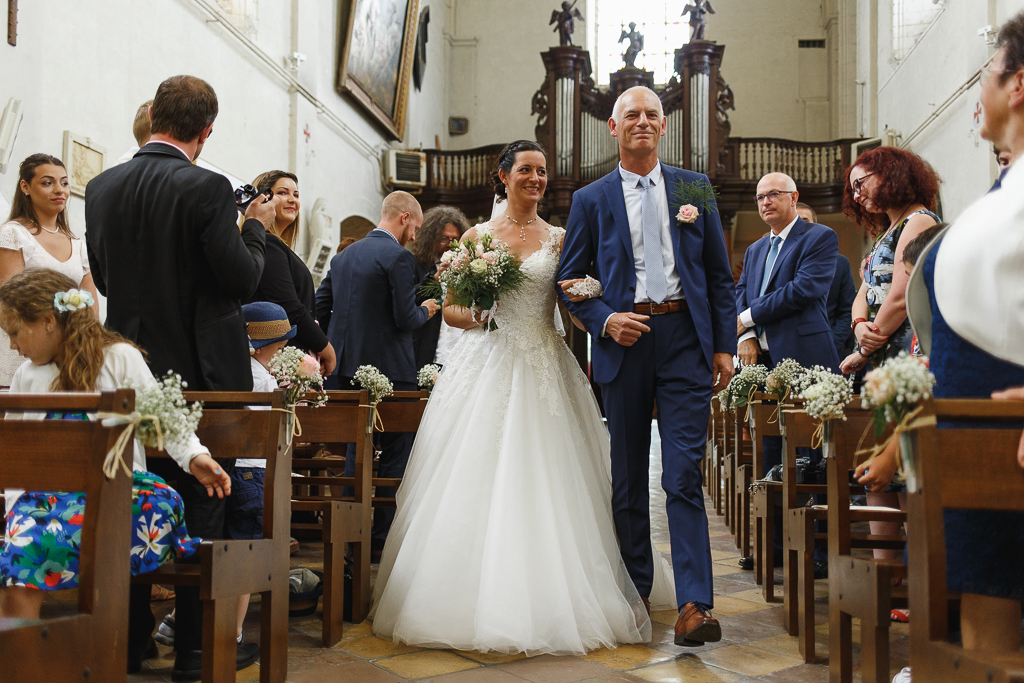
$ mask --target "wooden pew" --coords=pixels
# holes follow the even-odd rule
[[[937,400],[926,402],[922,417],[935,416],[939,422],[955,423],[956,429],[921,428],[907,434],[902,443],[913,457],[919,490],[908,493],[909,590],[912,618],[910,633],[910,660],[914,679],[931,683],[1024,682],[1024,658],[1020,655],[997,657],[969,651],[948,642],[946,560],[943,508],[979,509],[1024,511],[1024,472],[1017,463],[1016,454],[1021,431],[1019,424],[1024,421],[1024,402],[976,400]],[[994,422],[1006,424],[1006,428],[990,429]]]
[[[296,411],[303,433],[299,440],[303,442],[325,444],[332,453],[345,453],[349,442],[356,445],[355,477],[347,478],[330,474],[327,470],[343,470],[344,458],[299,458],[292,460],[295,470],[323,472],[321,476],[313,476],[294,480],[302,492],[292,497],[291,510],[322,513],[322,524],[294,524],[294,528],[319,530],[324,544],[324,575],[322,645],[329,648],[341,640],[343,633],[345,549],[350,542],[353,547],[353,564],[352,619],[354,623],[363,622],[371,606],[370,567],[371,481],[373,457],[372,416],[367,391],[329,391],[327,404],[321,407],[297,406]],[[340,496],[343,483],[354,487],[355,495],[346,499]]]
[[[87,507],[82,529],[77,615],[34,621],[0,619],[0,683],[87,681],[122,682],[127,678],[127,645],[132,517],[131,508],[132,480],[120,471],[109,482],[102,473],[105,456],[125,427],[106,428],[98,421],[69,421],[0,420],[0,443],[4,444],[0,464],[0,488],[20,488],[32,491],[86,491]],[[0,412],[36,411],[129,413],[134,410],[135,398],[132,389],[105,393],[0,394]]]
[[[414,433],[418,431],[419,425],[429,397],[429,391],[398,391],[377,405],[384,433]],[[373,500],[373,507],[396,507],[395,497],[385,497],[376,495],[376,487],[398,487],[401,483],[401,478],[382,478],[374,477],[373,482],[375,493]]]
[[[745,557],[751,554],[751,536],[750,532],[751,516],[751,496],[750,487],[753,480],[753,453],[752,442],[743,438],[744,421],[738,417],[733,422],[734,431],[733,444],[733,469],[731,474],[732,486],[730,493],[733,510],[732,523],[732,531],[741,556]],[[743,415],[747,415],[747,407],[742,408]]]
[[[827,510],[824,506],[804,507],[799,505],[798,495],[828,493],[827,485],[796,484],[796,447],[811,447],[813,434],[818,422],[801,410],[783,410],[782,414],[783,452],[783,539],[784,561],[784,619],[787,632],[797,636],[800,654],[806,662],[814,661],[814,568],[813,555],[816,545],[827,545],[827,533],[815,533],[814,522],[827,519]],[[901,536],[877,536],[869,534],[850,534],[850,545],[856,548],[902,548],[906,540]],[[859,512],[851,514],[851,521],[895,521],[895,517],[881,513]],[[863,493],[863,487],[851,487],[851,493]],[[826,424],[825,430],[834,430],[835,425]],[[854,413],[851,403],[846,410]]]
[[[775,524],[781,524],[782,520],[776,520],[775,513],[776,501],[781,498],[782,482],[758,482],[753,485],[751,506],[754,519],[754,536],[753,545],[755,576],[756,582],[762,586],[762,597],[767,602],[776,602],[774,587],[774,575],[775,567],[773,541]],[[752,477],[759,480],[763,475],[763,453],[761,441],[763,436],[781,436],[780,427],[780,418],[776,415],[777,403],[764,394],[758,393],[754,397],[748,426],[751,434],[752,452]]]
[[[884,683],[890,680],[889,643],[890,610],[894,607],[892,581],[906,578],[906,566],[901,562],[877,561],[872,556],[851,556],[851,523],[855,521],[879,521],[906,522],[906,514],[899,511],[850,507],[851,490],[850,477],[858,463],[856,451],[864,431],[872,429],[873,417],[870,411],[846,408],[847,422],[835,422],[826,430],[823,442],[823,455],[827,458],[829,583],[829,654],[830,682],[835,683],[851,683],[853,674],[852,659],[852,618],[860,619],[861,641],[861,675],[864,683]]]
[[[721,483],[719,493],[725,524],[732,532],[733,524],[733,503],[732,496],[735,461],[733,450],[734,432],[734,426],[737,420],[736,416],[729,412],[724,410],[721,421],[722,427],[720,431],[718,445],[721,463]]]
[[[186,401],[203,401],[203,414],[197,432],[199,439],[215,458],[266,458],[263,538],[259,540],[204,540],[199,549],[199,564],[167,564],[152,572],[133,577],[133,583],[198,586],[203,604],[203,659],[202,680],[207,683],[235,682],[237,600],[240,595],[261,593],[260,677],[261,683],[284,683],[287,671],[289,542],[291,463],[290,421],[284,410],[284,390],[270,393],[244,392],[185,392]],[[163,453],[147,448],[147,458],[168,457]],[[248,406],[268,406],[274,410],[250,410]]]

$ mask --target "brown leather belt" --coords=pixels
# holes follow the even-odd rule
[[[685,299],[680,299],[659,303],[635,303],[633,312],[639,314],[652,316],[688,310],[688,305]]]

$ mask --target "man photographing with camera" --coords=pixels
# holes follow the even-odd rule
[[[98,291],[107,297],[106,326],[137,344],[147,353],[149,365],[158,377],[170,370],[181,375],[190,390],[251,391],[252,384],[247,333],[240,303],[256,291],[264,266],[266,226],[273,224],[277,200],[259,196],[246,208],[244,224],[239,232],[234,192],[227,178],[192,164],[211,133],[218,110],[217,96],[209,84],[198,78],[183,75],[169,78],[159,85],[150,110],[152,137],[131,160],[101,173],[88,184],[85,197],[86,235],[91,269]],[[167,479],[184,499],[186,523],[191,536],[207,539],[225,538],[224,499],[208,496],[205,487],[191,475],[154,460],[149,468]],[[201,605],[197,588],[177,588],[176,619],[176,656],[172,680],[200,680],[202,662]],[[133,586],[129,648],[129,669],[139,666],[153,630],[153,617],[149,609],[149,585]],[[257,661],[259,645],[243,643],[238,646],[237,668],[241,669]],[[221,463],[229,474],[235,461]]]

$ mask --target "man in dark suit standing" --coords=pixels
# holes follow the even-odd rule
[[[360,365],[373,365],[391,380],[396,391],[414,391],[417,387],[412,332],[426,323],[439,310],[436,300],[428,299],[418,306],[415,302],[416,278],[415,258],[404,246],[413,239],[424,219],[417,199],[406,192],[395,191],[384,199],[380,224],[364,238],[352,244],[332,259],[329,271],[316,292],[317,320],[326,330],[337,357],[336,387],[350,390],[353,376]],[[404,476],[414,434],[375,434],[380,453],[378,477],[397,478]],[[377,562],[395,514],[394,509],[376,508],[374,514],[371,543],[371,555]],[[345,469],[346,476],[354,476],[354,448],[350,446]],[[379,487],[376,496],[393,496],[394,488]]]
[[[852,305],[857,293],[857,288],[854,284],[849,261],[842,253],[837,253],[836,270],[828,292],[826,306],[827,314],[838,356],[842,360],[852,353],[855,339],[851,328],[852,316]],[[797,213],[806,223],[816,223],[816,212],[808,205],[799,201],[796,206]]]
[[[756,200],[760,215],[772,230],[749,247],[745,254],[742,275],[736,286],[738,354],[742,366],[764,363],[769,369],[786,358],[792,358],[805,367],[819,365],[839,374],[839,360],[826,309],[828,291],[835,276],[839,237],[829,227],[804,221],[795,211],[799,196],[793,178],[781,173],[770,173],[758,182]],[[766,436],[762,440],[764,471],[756,474],[763,476],[775,465],[781,463],[781,438]],[[778,565],[782,562],[781,527],[780,523],[776,527],[775,554]],[[815,577],[827,573],[827,565],[822,555],[815,560]],[[753,568],[752,557],[740,559],[740,566],[745,569]],[[815,453],[820,459],[820,448]]]
[[[264,265],[265,227],[274,221],[276,198],[265,203],[259,198],[250,205],[240,233],[232,187],[225,177],[192,164],[211,132],[219,109],[216,96],[209,84],[192,76],[176,76],[161,82],[150,110],[152,138],[129,162],[111,168],[90,181],[85,192],[86,234],[91,270],[98,290],[107,297],[106,325],[146,350],[150,367],[158,376],[170,370],[179,374],[192,390],[251,391],[252,387],[247,335],[240,302],[256,290]],[[202,615],[198,588],[177,588],[174,680],[198,680],[201,673]],[[206,488],[191,475],[174,471],[170,476],[183,499],[187,526],[191,535],[209,539],[224,538],[224,500],[207,496]],[[253,664],[259,652],[258,645],[245,643],[238,647],[238,668]],[[151,625],[140,644],[136,642],[144,628],[131,629],[129,651],[139,657],[153,630]],[[223,469],[229,472],[234,463],[230,460]]]
[[[719,216],[706,176],[661,164],[657,145],[667,129],[661,103],[654,91],[641,86],[628,89],[617,98],[608,126],[618,143],[620,165],[611,173],[575,193],[567,224],[558,279],[564,284],[592,273],[603,285],[603,295],[577,302],[560,293],[572,314],[581,321],[593,339],[593,378],[600,384],[611,440],[612,502],[616,530],[626,569],[645,602],[650,594],[654,573],[649,514],[649,473],[652,413],[657,400],[663,471],[678,611],[674,643],[692,647],[721,640],[721,627],[710,611],[713,606],[712,561],[700,466],[704,453],[712,389],[728,383],[733,371],[735,303],[731,271]],[[697,208],[679,200],[683,194],[704,195]]]

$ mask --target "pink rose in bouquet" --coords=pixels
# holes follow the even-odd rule
[[[694,223],[699,215],[698,209],[693,204],[685,204],[680,207],[678,212],[676,218],[679,223],[683,223],[690,224]]]
[[[307,353],[302,359],[299,365],[297,372],[298,376],[304,378],[313,378],[320,372],[320,363],[315,357]]]

